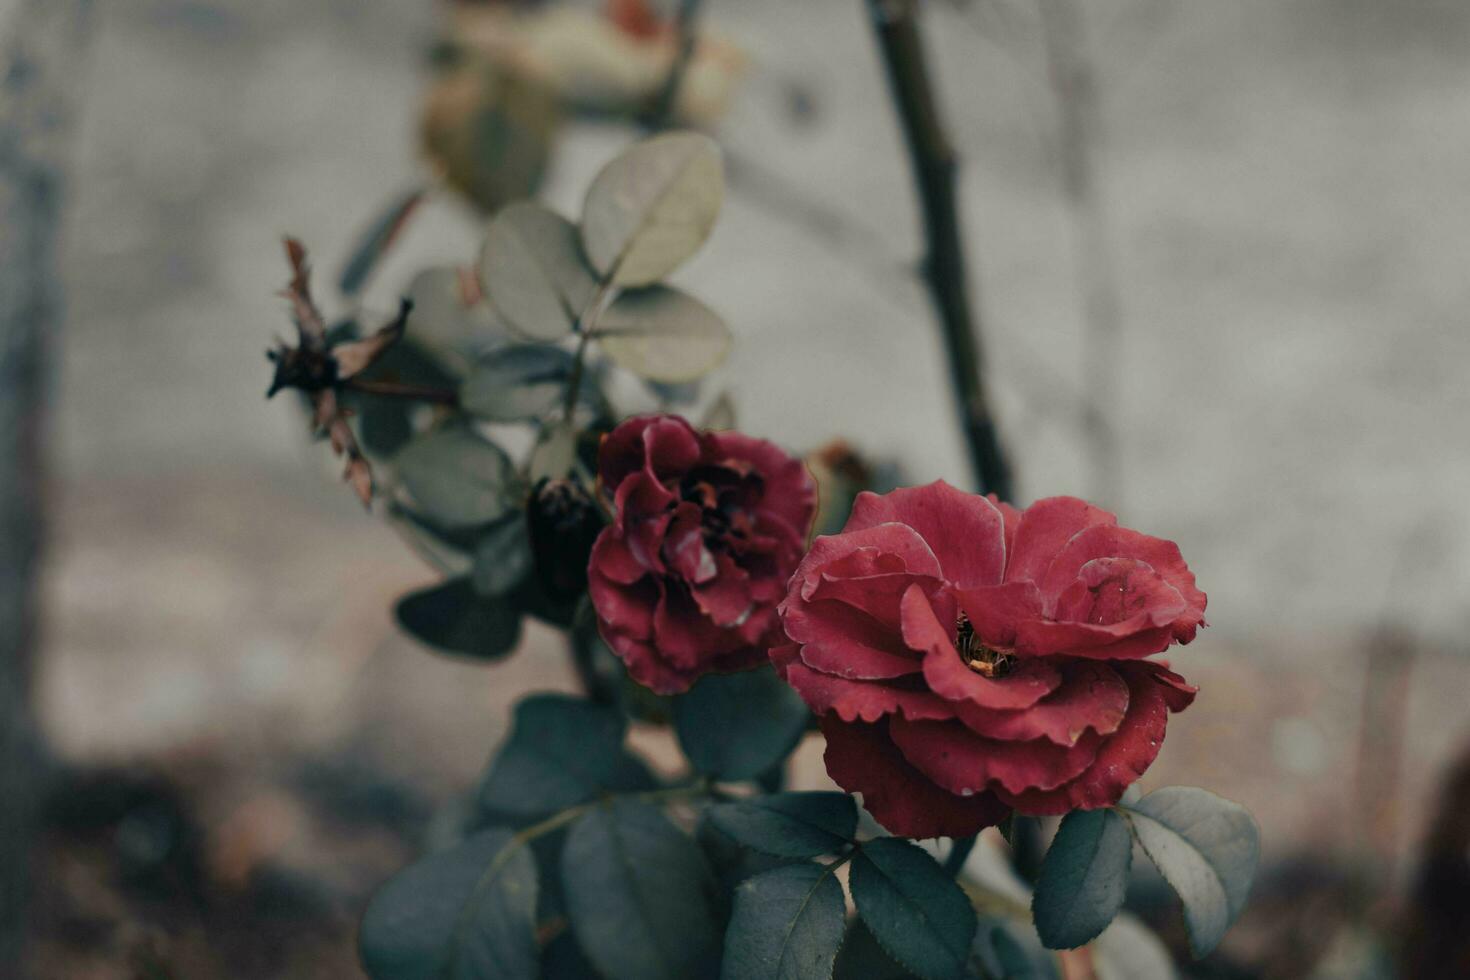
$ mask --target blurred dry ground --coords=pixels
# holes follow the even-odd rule
[[[78,771],[75,796],[55,801],[41,925],[43,977],[350,976],[352,923],[367,892],[422,844],[436,810],[472,784],[520,692],[570,684],[550,634],[531,632],[518,656],[491,671],[435,659],[392,633],[390,600],[431,577],[382,524],[362,516],[289,406],[264,402],[266,344],[281,329],[279,235],[299,234],[330,269],[372,208],[420,177],[412,139],[433,7],[387,0],[116,0],[99,6],[66,230],[68,326],[60,340],[41,705],[54,750]],[[1265,896],[1223,951],[1246,975],[1307,976],[1313,962],[1353,961],[1358,934],[1332,925],[1392,914],[1360,897],[1363,882],[1403,882],[1432,805],[1438,773],[1469,737],[1470,653],[1460,638],[1470,613],[1470,455],[1466,451],[1470,221],[1470,10],[1451,2],[1114,0],[1089,6],[1106,123],[1100,162],[1127,322],[1117,404],[1126,486],[1117,507],[1125,522],[1178,540],[1211,597],[1211,629],[1173,661],[1204,692],[1175,725],[1148,783],[1197,782],[1247,803],[1262,822],[1268,864]],[[710,2],[708,22],[752,53],[751,77],[719,135],[731,150],[732,197],[710,247],[683,275],[733,325],[738,345],[725,373],[746,429],[804,448],[841,434],[922,479],[964,476],[925,300],[909,274],[918,245],[904,160],[858,0]],[[965,167],[963,193],[1001,413],[1027,496],[1090,490],[1071,395],[1083,376],[1067,217],[1054,168],[1052,110],[1030,7],[932,2],[929,35]],[[420,265],[471,256],[476,230],[467,212],[448,199],[433,202],[382,276],[379,305]],[[572,129],[556,157],[546,196],[570,212],[597,165],[631,133],[607,124]],[[802,780],[822,779],[818,755],[805,752]]]

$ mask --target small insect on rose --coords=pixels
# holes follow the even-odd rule
[[[968,617],[962,613],[956,623],[956,646],[966,665],[972,670],[987,678],[993,679],[1006,676],[1015,658],[1010,655],[991,649],[980,642]]]

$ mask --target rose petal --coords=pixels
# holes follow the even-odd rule
[[[1143,774],[1156,758],[1166,732],[1167,716],[1171,701],[1178,704],[1182,678],[1152,662],[1128,662],[1114,665],[1129,687],[1130,696],[1128,712],[1117,731],[1104,739],[1093,765],[1077,779],[1051,791],[997,792],[1020,812],[1035,815],[1060,815],[1074,808],[1091,809],[1116,805],[1125,790]]]
[[[990,792],[964,798],[944,791],[908,764],[887,735],[885,725],[848,724],[828,714],[822,721],[822,730],[827,742],[824,759],[829,775],[844,791],[863,794],[863,805],[875,819],[891,833],[909,838],[968,837],[1003,820],[1008,811]]]
[[[1030,707],[1059,686],[1062,677],[1055,666],[1043,660],[1020,660],[1005,677],[990,679],[966,667],[950,637],[950,631],[936,617],[933,607],[921,588],[913,586],[904,594],[902,609],[904,642],[911,648],[923,653],[922,668],[926,682],[935,693],[950,701],[969,701],[982,708],[1018,709]]]
[[[1008,650],[1016,645],[1017,624],[1022,620],[1041,617],[1041,595],[1033,582],[1017,581],[1000,585],[957,591],[956,596],[975,632],[986,645],[997,649]]]
[[[1022,515],[1022,511],[1009,503],[1001,501],[995,493],[986,494],[986,499],[996,506],[1003,518],[1004,530],[1005,552],[1009,562],[1009,556],[1013,554],[1015,537]]]
[[[608,646],[625,664],[629,674],[634,680],[658,694],[669,695],[685,692],[701,674],[702,670],[684,670],[673,665],[660,656],[655,646],[621,634],[604,632],[603,637]]]
[[[611,629],[639,639],[649,639],[653,633],[653,615],[656,603],[660,601],[660,586],[653,578],[645,578],[634,584],[621,584],[602,575],[599,567],[595,564],[589,567],[588,591],[604,633]]]
[[[879,524],[856,532],[817,537],[791,579],[787,600],[788,604],[811,597],[828,566],[861,549],[869,549],[894,556],[903,561],[906,570],[916,575],[940,577],[940,565],[932,550],[917,531],[903,524]]]
[[[704,616],[687,591],[680,587],[666,588],[654,611],[653,622],[653,639],[662,657],[677,668],[694,669],[702,662],[717,654],[728,652],[741,644],[739,638],[718,627]]]
[[[589,560],[589,565],[606,578],[617,583],[629,585],[637,582],[651,571],[639,562],[628,547],[622,534],[616,528],[608,527],[601,532],[595,542]]]
[[[844,679],[810,669],[799,660],[785,659],[782,674],[815,713],[835,712],[843,721],[875,722],[886,714],[903,713],[907,718],[936,720],[953,719],[954,713],[949,703],[928,691],[900,689],[892,685]]]
[[[1073,623],[1059,623],[1042,620],[1028,620],[1017,624],[1016,650],[1021,655],[1035,657],[1062,655],[1104,660],[1140,659],[1162,651],[1175,641],[1170,627],[1146,628],[1119,638],[1119,633],[1126,633],[1128,624],[1107,627]]]
[[[967,795],[994,788],[1016,793],[1032,789],[1045,790],[1056,788],[1081,775],[1094,761],[1102,738],[1090,732],[1083,735],[1074,746],[1061,746],[1044,739],[1012,742],[982,738],[958,721],[911,721],[896,715],[889,718],[889,734],[907,761],[935,783],[952,793]]]
[[[910,586],[917,585],[928,593],[939,590],[940,580],[927,576],[915,576],[903,571],[896,574],[867,576],[860,578],[830,578],[825,574],[813,591],[811,601],[832,600],[862,611],[897,636],[901,628],[901,598]]]
[[[1097,558],[1083,565],[1076,580],[1061,593],[1055,604],[1052,619],[1106,626],[1126,624],[1141,617],[1148,627],[1169,625],[1186,610],[1185,603],[1179,592],[1146,563],[1133,558]]]
[[[892,522],[913,527],[927,543],[938,559],[945,579],[953,585],[965,588],[999,584],[1005,565],[1004,519],[996,506],[983,496],[962,492],[941,480],[924,486],[899,489],[881,496],[867,491],[858,494],[843,532],[845,534]]]
[[[1116,731],[1127,713],[1129,687],[1111,667],[1103,663],[1083,662],[1063,667],[1063,683],[1059,688],[1030,708],[1011,711],[978,708],[968,702],[954,703],[955,714],[970,730],[984,737],[1010,741],[1022,741],[1043,738],[1059,745],[1074,746],[1087,730],[1105,736]]]
[[[866,679],[884,679],[919,673],[921,669],[920,659],[907,650],[893,632],[857,609],[835,602],[804,603],[788,609],[782,621],[788,638],[802,644],[801,660],[814,669],[842,677]]]
[[[1073,536],[1089,526],[1116,524],[1116,516],[1075,497],[1060,496],[1038,500],[1024,511],[1017,527],[1005,574],[1005,581],[1040,581],[1055,557]]]
[[[779,517],[794,529],[801,538],[806,536],[815,514],[817,494],[815,482],[801,460],[792,457],[773,443],[731,431],[707,432],[702,439],[716,459],[735,459],[745,461],[761,476],[764,486],[761,502],[762,509]]]
[[[1179,592],[1188,610],[1176,621],[1174,631],[1180,642],[1188,642],[1202,622],[1207,598],[1195,585],[1195,579],[1174,543],[1121,527],[1097,525],[1078,532],[1054,558],[1039,584],[1045,602],[1050,606],[1079,576],[1084,565],[1097,558],[1133,558],[1147,563],[1154,571]]]
[[[691,588],[692,597],[703,613],[717,626],[726,627],[737,626],[746,621],[751,614],[753,605],[748,588],[749,577],[746,572],[738,567],[728,555],[721,554],[712,561],[718,571],[709,580]]]

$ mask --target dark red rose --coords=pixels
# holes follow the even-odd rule
[[[940,483],[883,494],[861,493],[841,534],[818,538],[796,571],[780,611],[788,642],[770,652],[778,671],[822,717],[828,773],[844,790],[863,793],[865,805],[889,831],[907,837],[964,836],[998,822],[1011,810],[1036,815],[1112,806],[1153,761],[1164,737],[1167,713],[1187,708],[1196,692],[1163,663],[1145,660],[1176,642],[1189,643],[1203,622],[1206,599],[1174,544],[1117,526],[1114,515],[1072,497],[1041,499],[1024,511]]]
[[[615,518],[596,540],[589,565],[589,588],[603,638],[624,661],[634,679],[660,693],[681,693],[705,672],[739,670],[763,663],[769,647],[782,639],[776,607],[799,560],[815,509],[815,485],[801,462],[770,443],[733,432],[697,432],[681,417],[658,415],[627,420],[605,438],[600,449],[599,472],[603,492],[611,498]]]

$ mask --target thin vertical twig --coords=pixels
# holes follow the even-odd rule
[[[917,0],[866,0],[905,138],[921,205],[926,246],[924,273],[939,318],[963,433],[968,447],[975,480],[982,492],[994,492],[1004,499],[1012,498],[1013,485],[984,384],[984,357],[979,331],[971,306],[957,190],[958,158],[944,126],[930,78],[918,21]]]
[[[48,352],[60,320],[59,252],[57,239],[71,131],[91,6],[88,0],[22,0],[5,21],[9,36],[0,70],[0,801],[0,950],[0,962],[22,963],[31,871],[31,846],[44,772],[42,744],[34,722],[31,693],[37,621],[36,576],[42,544],[43,411],[49,375]]]
[[[698,44],[697,29],[702,0],[680,0],[674,21],[676,47],[672,63],[645,121],[648,128],[656,130],[665,128],[673,124],[676,118],[678,97]]]
[[[1124,490],[1116,427],[1123,333],[1121,303],[1111,247],[1108,217],[1098,188],[1095,149],[1101,137],[1101,117],[1095,71],[1088,51],[1083,11],[1076,0],[1038,0],[1047,70],[1055,96],[1058,128],[1057,148],[1065,197],[1074,216],[1073,253],[1083,319],[1083,432],[1092,480],[1091,494],[1102,503],[1117,508]]]

